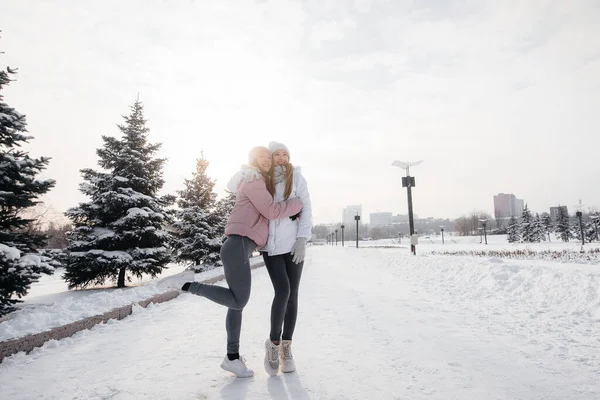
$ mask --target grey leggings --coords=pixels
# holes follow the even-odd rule
[[[227,238],[221,249],[220,254],[224,269],[225,278],[229,288],[195,282],[190,285],[189,292],[204,297],[229,308],[226,319],[227,343],[227,353],[232,354],[239,353],[239,344],[242,320],[242,311],[249,299],[251,288],[251,276],[249,258],[257,246],[255,242],[244,236],[232,235]]]
[[[263,258],[274,288],[274,297],[271,310],[271,325],[270,338],[272,341],[287,340],[292,340],[297,318],[298,304],[298,292],[303,266],[303,262],[297,264],[292,261],[293,256],[289,253],[275,256],[268,256],[266,252],[263,252]],[[283,335],[282,332],[282,324],[283,326]]]

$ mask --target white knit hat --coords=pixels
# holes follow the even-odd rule
[[[290,157],[290,153],[287,147],[287,146],[282,143],[274,141],[271,141],[268,146],[269,151],[272,153],[273,153],[278,150],[284,150],[288,153],[288,157]]]

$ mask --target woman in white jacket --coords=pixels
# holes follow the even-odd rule
[[[272,376],[277,374],[281,365],[282,373],[296,371],[291,349],[292,337],[296,323],[298,306],[298,290],[304,262],[304,258],[307,240],[311,238],[312,228],[312,217],[310,196],[305,178],[301,175],[299,167],[293,167],[290,161],[288,148],[283,143],[271,142],[268,147],[272,154],[272,167],[271,182],[267,182],[267,189],[273,194],[275,202],[290,198],[299,198],[303,204],[303,208],[300,213],[292,217],[269,221],[269,233],[267,243],[261,250],[275,292],[271,310],[271,321],[270,336],[265,343],[266,354],[264,363],[267,373]]]

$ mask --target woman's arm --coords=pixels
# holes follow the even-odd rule
[[[297,179],[298,179],[297,186],[297,194],[300,200],[302,201],[303,207],[299,217],[299,223],[297,236],[302,238],[311,239],[312,235],[312,210],[310,196],[308,188],[306,179],[300,174],[298,174]]]
[[[302,201],[299,199],[290,199],[286,201],[279,202],[275,202],[272,196],[266,188],[264,180],[260,179],[256,179],[251,182],[243,183],[240,188],[246,195],[255,208],[265,217],[270,220],[275,219],[289,217],[299,212],[303,207]]]

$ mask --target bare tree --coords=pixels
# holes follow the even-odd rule
[[[20,217],[30,220],[30,222],[25,229],[30,233],[36,232],[39,233],[48,229],[52,223],[59,226],[71,223],[66,217],[51,206],[43,202],[40,202],[34,206],[23,210],[19,213]]]
[[[454,221],[455,226],[455,230],[459,235],[464,236],[470,236],[477,235],[481,226],[480,219],[485,219],[491,222],[492,218],[489,213],[482,211],[473,211],[467,216],[463,216]]]
[[[471,232],[471,223],[467,217],[466,216],[462,216],[454,221],[454,227],[456,232],[461,236],[469,236]]]
[[[24,209],[18,213],[20,217],[29,221],[22,231],[26,232],[29,234],[40,234],[44,230],[44,226],[47,216],[49,212],[49,208],[43,203],[39,203],[34,206]]]
[[[47,246],[45,246],[49,249],[66,249],[68,245],[67,234],[72,228],[72,224],[65,224],[59,225],[51,221],[45,233],[48,237]]]
[[[383,239],[385,236],[383,231],[380,226],[376,226],[370,229],[370,237],[374,240]]]

